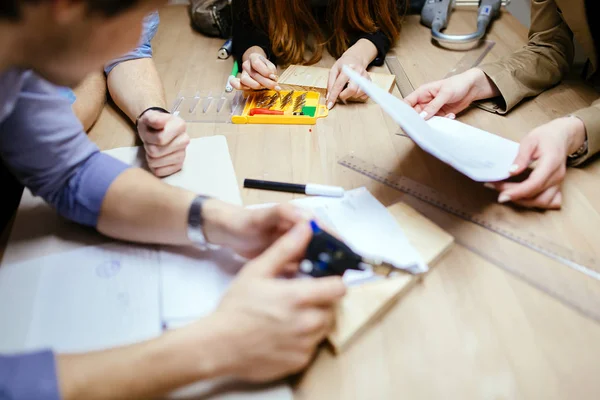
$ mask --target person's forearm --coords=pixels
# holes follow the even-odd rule
[[[161,244],[184,245],[190,244],[187,234],[189,207],[197,194],[189,191],[166,184],[142,169],[129,169],[118,176],[110,186],[103,200],[97,225],[98,231],[113,238],[136,242]],[[209,242],[218,245],[222,244],[223,231],[228,219],[228,211],[232,207],[217,200],[210,200],[205,203],[203,210],[204,224],[204,232]]]
[[[362,60],[363,62],[363,67],[368,67],[373,61],[377,57],[378,53],[377,47],[369,40],[365,39],[360,39],[351,47],[346,51],[346,54],[352,55]]]
[[[201,329],[189,327],[167,333],[159,338],[146,342],[125,347],[92,353],[57,356],[57,367],[60,391],[64,400],[84,399],[89,400],[126,400],[157,397],[194,382],[228,374],[231,366],[226,363],[233,361],[225,356],[223,345],[223,324],[216,321],[215,316],[211,316],[195,324],[202,324]]]
[[[92,127],[97,120],[103,108],[106,101],[106,80],[102,71],[91,74],[78,86],[74,90],[76,99],[72,107],[74,113],[82,124],[86,133]]]
[[[478,68],[472,68],[464,73],[472,80],[473,84],[472,86],[476,92],[474,100],[482,100],[500,96],[500,92],[498,88],[485,72]]]
[[[142,58],[123,62],[114,67],[109,74],[107,80],[109,92],[116,105],[134,122],[142,112],[151,107],[158,107],[165,108],[167,107],[164,89],[159,75],[152,58]]]

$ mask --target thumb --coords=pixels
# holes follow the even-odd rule
[[[520,145],[518,153],[510,169],[510,172],[513,176],[521,174],[530,164],[533,160],[533,155],[535,151],[536,147],[536,143],[526,138]]]
[[[140,120],[140,123],[142,123],[148,127],[157,130],[163,130],[168,121],[172,118],[172,114],[152,110],[145,113]]]
[[[266,250],[258,257],[244,267],[240,274],[267,277],[275,277],[289,272],[289,264],[298,262],[303,258],[309,243],[312,237],[312,231],[309,224],[304,221],[296,224],[292,229],[282,236],[270,247]]]
[[[445,106],[449,101],[451,97],[451,93],[444,91],[439,91],[437,95],[426,105],[421,113],[424,119],[428,119],[437,114],[443,106]]]

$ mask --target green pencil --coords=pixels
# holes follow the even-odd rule
[[[233,67],[231,73],[231,74],[228,78],[225,91],[228,92],[228,93],[233,91],[233,87],[231,85],[231,80],[236,78],[239,70],[238,62],[236,61],[234,61]]]

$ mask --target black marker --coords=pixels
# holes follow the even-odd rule
[[[307,185],[267,181],[263,180],[245,179],[244,182],[244,187],[249,188],[285,192],[306,194],[307,195],[312,195],[334,197],[344,197],[344,189],[341,187],[316,184],[305,184]]]

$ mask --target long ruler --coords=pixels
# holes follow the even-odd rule
[[[600,260],[589,255],[577,252],[534,234],[510,228],[489,220],[482,215],[426,186],[403,176],[399,176],[350,154],[337,162],[342,165],[385,185],[408,195],[419,201],[407,203],[429,216],[432,212],[426,207],[436,210],[432,215],[436,212],[457,217],[475,224],[477,229],[497,234],[504,245],[504,250],[491,246],[488,250],[478,247],[478,242],[481,237],[481,232],[472,232],[468,234],[461,231],[452,232],[458,243],[471,250],[493,264],[517,276],[521,279],[595,320],[600,321]],[[534,252],[533,256],[527,260],[523,260],[518,257],[519,249],[524,247]]]

